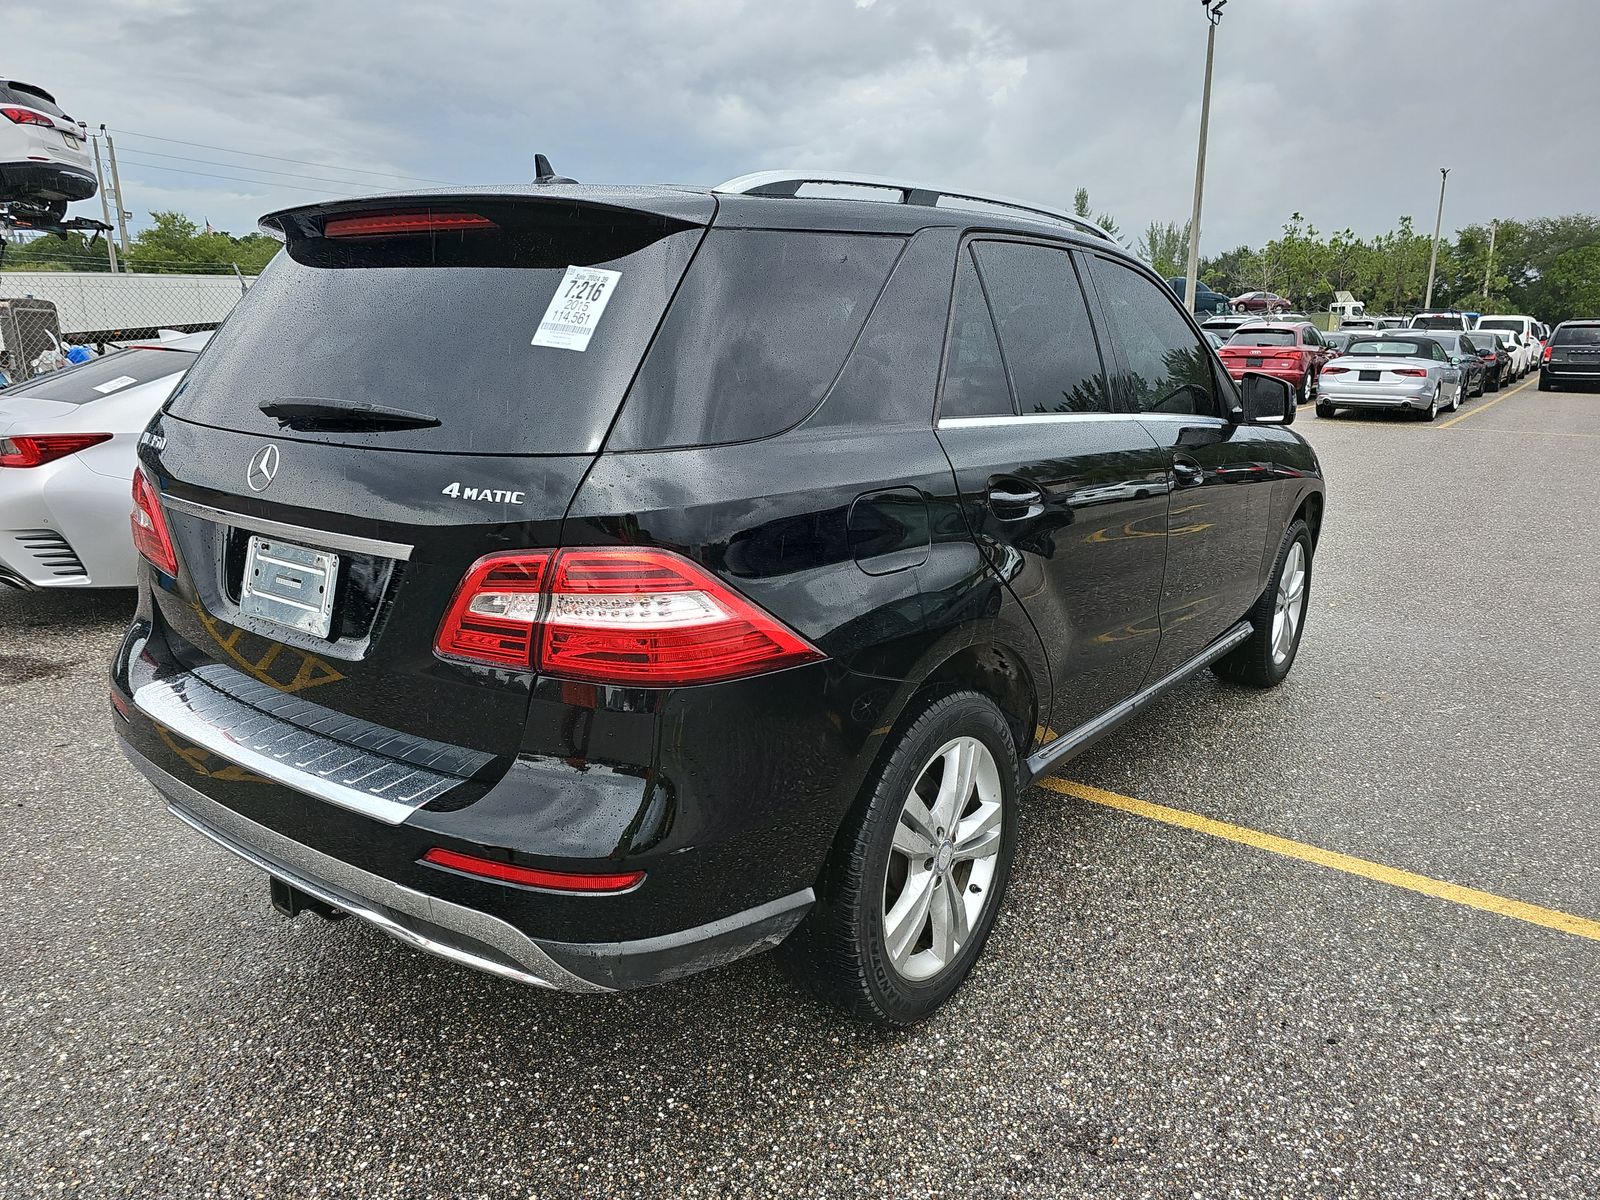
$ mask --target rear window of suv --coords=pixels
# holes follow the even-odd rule
[[[1554,335],[1553,344],[1558,345],[1600,345],[1600,325],[1588,325],[1584,326],[1570,326],[1557,329]]]
[[[543,201],[451,201],[449,215],[470,211],[493,225],[448,232],[331,238],[298,231],[235,308],[170,403],[171,415],[194,423],[272,436],[286,431],[258,405],[289,399],[316,399],[403,409],[438,418],[438,427],[371,430],[293,431],[296,438],[384,448],[498,455],[596,453],[703,231],[658,215],[604,206]],[[572,287],[567,272],[576,266],[618,273],[584,350],[534,343],[553,298]]]
[[[53,116],[65,118],[66,114],[49,96],[24,84],[13,81],[0,81],[0,103],[22,105]]]
[[[1231,338],[1228,344],[1240,346],[1291,347],[1296,345],[1296,335],[1290,331],[1238,331]]]

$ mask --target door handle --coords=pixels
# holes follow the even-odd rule
[[[1205,473],[1200,463],[1193,459],[1182,455],[1175,455],[1172,464],[1172,469],[1178,487],[1187,487],[1199,485],[1204,482]]]
[[[991,511],[997,520],[1013,521],[1027,519],[1040,515],[1043,510],[1044,493],[1041,488],[1015,477],[997,476],[990,479],[987,494],[987,501]]]

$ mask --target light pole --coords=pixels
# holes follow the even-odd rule
[[[1425,311],[1431,309],[1439,243],[1442,224],[1442,214],[1447,177],[1451,168],[1441,168],[1441,185],[1438,209],[1432,247],[1425,298],[1423,307]]]
[[[1203,188],[1213,70],[1215,32],[1227,0],[1201,0],[1208,21],[1207,48],[1192,211],[1185,282],[1185,304],[1193,312],[1196,295]]]
[[[1483,290],[1484,301],[1488,302],[1491,282],[1492,267],[1498,220],[1491,220]]]

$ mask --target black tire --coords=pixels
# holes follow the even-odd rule
[[[1296,392],[1295,400],[1297,408],[1311,402],[1313,393],[1310,371],[1302,377],[1302,382]]]
[[[899,734],[888,754],[868,778],[860,797],[842,825],[816,886],[817,902],[800,926],[778,949],[779,960],[794,979],[828,1003],[859,1019],[882,1026],[902,1027],[921,1021],[937,1010],[964,981],[983,948],[1003,900],[1016,845],[1018,762],[1011,728],[997,705],[979,693],[963,690],[932,701]],[[988,748],[998,772],[1002,818],[997,858],[985,905],[951,960],[935,976],[920,982],[903,977],[892,961],[884,927],[883,905],[895,834],[905,801],[944,745],[962,736],[973,738]],[[967,895],[965,883],[956,894]]]
[[[1549,376],[1545,371],[1541,369],[1537,387],[1539,391],[1550,391],[1554,390],[1553,384]]]
[[[1498,392],[1501,388],[1501,383],[1498,370],[1493,377],[1486,384],[1486,388],[1488,392]]]
[[[1417,410],[1417,417],[1424,422],[1433,422],[1437,415],[1439,407],[1439,389],[1437,389],[1426,409]]]
[[[1316,404],[1315,413],[1318,418],[1332,418],[1336,416],[1337,410],[1334,405],[1318,400]]]
[[[1310,608],[1314,557],[1309,528],[1303,520],[1297,519],[1286,530],[1266,589],[1247,615],[1254,628],[1250,638],[1213,664],[1212,669],[1220,677],[1232,683],[1255,688],[1271,688],[1282,682],[1293,666]],[[1280,581],[1292,548],[1298,544],[1301,548],[1305,572],[1301,600],[1300,617],[1281,663],[1274,652],[1274,622]]]

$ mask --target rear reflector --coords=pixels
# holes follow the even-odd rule
[[[468,571],[439,627],[434,646],[440,656],[600,684],[664,687],[729,680],[822,659],[823,654],[783,624],[689,560],[665,550],[642,547],[603,547],[497,554],[480,559]]]
[[[16,435],[0,440],[0,467],[27,468],[40,466],[109,440],[113,437],[109,432],[53,435]]]
[[[524,867],[441,848],[432,848],[425,853],[422,862],[486,879],[557,891],[589,894],[618,893],[631,889],[645,877],[643,871],[594,874],[563,872]]]
[[[166,575],[176,576],[178,571],[176,553],[159,501],[157,492],[142,470],[136,468],[132,485],[133,509],[131,515],[132,539],[136,551]]]
[[[481,214],[460,212],[393,212],[331,218],[324,225],[324,235],[329,238],[386,236],[495,229],[495,223]]]

